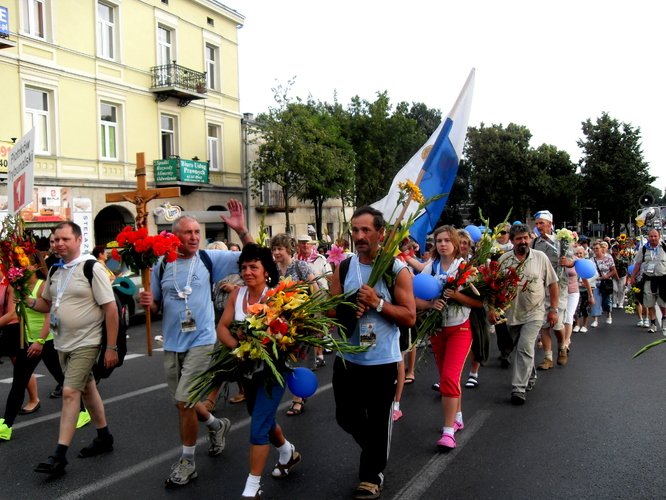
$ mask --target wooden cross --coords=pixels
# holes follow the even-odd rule
[[[154,199],[159,198],[180,197],[180,187],[147,189],[146,172],[144,153],[141,152],[136,154],[137,162],[136,170],[137,184],[137,189],[133,191],[129,191],[113,193],[106,193],[106,203],[126,201],[135,205],[137,214],[135,219],[137,228],[146,227],[148,214],[147,207],[147,203]]]
[[[147,189],[145,160],[143,152],[136,154],[137,161],[136,166],[137,189],[133,191],[129,191],[112,193],[106,193],[106,203],[126,201],[135,205],[137,214],[135,219],[137,228],[142,228],[147,226],[147,218],[148,214],[147,203],[154,199],[159,198],[180,197],[180,187]],[[145,310],[146,316],[146,328],[148,355],[152,356],[152,333],[150,307]],[[150,290],[150,276],[151,270],[148,268],[142,270],[142,285],[145,290]]]

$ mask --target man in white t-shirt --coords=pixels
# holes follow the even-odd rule
[[[84,261],[96,259],[90,255],[81,255],[82,233],[78,225],[69,221],[58,224],[54,234],[55,250],[64,263],[49,277],[41,297],[33,300],[28,306],[39,312],[48,313],[54,335],[54,342],[64,374],[62,409],[58,442],[54,454],[48,457],[47,461],[36,465],[35,472],[57,475],[64,473],[67,462],[66,455],[74,435],[79,414],[81,396],[98,433],[92,443],[81,450],[78,456],[84,458],[112,451],[114,440],[108,429],[104,407],[91,371],[97,359],[102,339],[102,321],[106,323],[107,340],[104,363],[108,369],[118,364],[117,341],[119,319],[111,284],[103,268],[97,264],[92,267],[92,279],[90,283],[84,273]]]

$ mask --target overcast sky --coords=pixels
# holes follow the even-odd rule
[[[421,102],[447,115],[471,68],[476,68],[476,81],[469,125],[514,123],[526,126],[533,135],[532,146],[548,143],[568,152],[575,163],[580,158],[577,142],[582,137],[581,122],[589,118],[595,121],[605,110],[614,118],[640,128],[643,152],[658,189],[666,189],[666,146],[664,120],[666,82],[663,51],[666,44],[660,2],[652,0],[617,1],[565,0],[556,1],[424,0],[397,1],[347,0],[324,2],[309,0],[222,0],[245,17],[245,24],[239,33],[241,111],[258,114],[274,104],[271,88],[296,76],[294,95],[332,102],[335,96],[345,106],[353,95],[373,101],[377,92],[386,90],[392,102]]]

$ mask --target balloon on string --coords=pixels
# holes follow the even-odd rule
[[[311,396],[316,392],[318,385],[318,379],[312,370],[304,367],[296,367],[287,377],[287,385],[294,396],[303,398],[307,398]]]
[[[482,235],[482,233],[480,229],[476,226],[472,225],[469,225],[465,227],[466,232],[467,231],[471,238],[473,242],[477,242],[481,239]]]
[[[635,268],[635,264],[632,263],[632,264],[628,266],[628,272],[629,274],[633,274],[634,268]]]
[[[522,224],[523,223],[519,220],[515,220],[517,221],[514,221],[512,225]]]
[[[591,261],[587,259],[579,259],[575,261],[574,266],[577,273],[581,278],[585,279],[589,279],[594,276],[596,271],[595,264]]]
[[[413,280],[413,288],[414,296],[423,300],[431,300],[437,297],[441,291],[440,283],[435,277],[429,274],[420,273],[416,275]]]

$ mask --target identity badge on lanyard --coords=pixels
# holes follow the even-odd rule
[[[50,314],[50,329],[54,335],[59,335],[59,327],[58,312],[64,293],[68,286],[74,271],[78,264],[74,264],[69,269],[64,281],[62,279],[62,272],[58,272],[58,279],[56,285],[56,299]],[[62,270],[66,269],[63,265]]]
[[[191,284],[195,265],[198,256],[194,255],[191,259],[190,265],[187,278],[186,284],[181,290],[178,284],[177,277],[177,259],[174,263],[173,267],[174,283],[174,287],[178,298],[184,300],[185,310],[180,313],[181,331],[187,333],[196,331],[196,322],[189,307],[188,300],[192,292]]]
[[[377,341],[375,330],[375,322],[369,318],[367,314],[364,314],[359,321],[359,335],[360,345],[363,347],[370,348],[375,346]],[[357,258],[356,263],[356,267],[358,282],[360,286],[365,283],[361,274],[360,267],[360,263]]]

